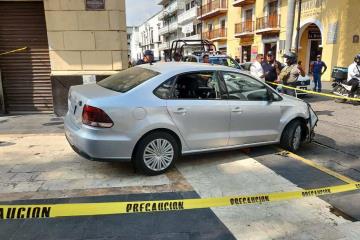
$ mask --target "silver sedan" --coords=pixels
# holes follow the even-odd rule
[[[172,167],[180,155],[281,143],[283,147],[291,151],[297,151],[303,142],[311,141],[313,131],[318,119],[310,105],[301,100],[277,93],[269,86],[240,70],[223,66],[194,63],[156,63],[138,66],[122,71],[95,84],[75,86],[70,88],[68,100],[68,111],[65,122],[65,133],[70,144],[77,153],[91,160],[112,161],[128,160],[133,162],[136,168],[146,174],[153,175],[160,174]]]

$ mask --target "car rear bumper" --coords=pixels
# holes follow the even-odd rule
[[[64,125],[66,138],[73,150],[83,157],[90,160],[99,161],[130,161],[131,159],[132,151],[134,146],[131,140],[123,136],[104,135],[104,133],[100,133],[101,130],[88,128],[83,126],[79,127],[75,124],[73,122],[67,114],[65,119],[65,123]]]

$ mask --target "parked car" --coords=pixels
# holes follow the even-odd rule
[[[88,159],[106,161],[133,161],[136,168],[149,175],[161,174],[173,166],[180,155],[272,144],[279,144],[291,151],[297,151],[303,143],[312,139],[317,117],[310,105],[299,99],[279,94],[266,84],[254,78],[247,73],[233,68],[218,65],[170,62],[164,63],[145,64],[122,71],[95,84],[75,86],[70,88],[68,100],[68,110],[65,120],[65,133],[68,141],[75,151]]]
[[[296,88],[297,88],[301,90],[311,90],[310,87],[311,83],[311,79],[309,75],[307,75],[303,77],[301,76],[298,77]],[[247,62],[245,63],[241,63],[240,66],[243,70],[250,71],[250,69],[252,62]],[[301,91],[296,91],[296,96],[303,97],[301,96],[306,96],[308,93]],[[285,66],[284,64],[283,66]]]

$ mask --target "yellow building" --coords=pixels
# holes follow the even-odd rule
[[[29,0],[25,1],[9,0],[0,2],[0,53],[9,51],[14,49],[26,47],[26,49],[15,53],[0,56],[0,65],[2,82],[4,95],[5,107],[8,112],[30,112],[37,111],[54,112],[62,116],[67,110],[67,94],[70,86],[97,81],[118,71],[127,68],[128,61],[126,24],[125,15],[125,0]]]
[[[277,55],[278,60],[283,61],[281,57],[285,50],[287,24],[288,0],[219,0],[217,1],[207,1],[202,8],[203,14],[199,14],[204,23],[204,37],[214,41],[220,50],[224,50],[233,57],[239,56],[242,61],[252,61],[258,53],[265,53],[271,50]],[[316,55],[322,54],[324,62],[328,65],[329,69],[322,79],[330,80],[332,66],[346,66],[350,65],[356,53],[360,52],[359,36],[360,32],[360,15],[358,11],[360,4],[360,0],[302,0],[302,6],[300,26],[299,59],[309,72],[310,63],[316,59]],[[295,19],[292,45],[294,51],[296,44],[297,13]],[[296,11],[298,13],[298,3]]]
[[[218,50],[223,52],[227,52],[227,46],[228,28],[227,30],[228,14],[229,0],[205,0],[200,8],[198,8],[198,18],[202,23],[203,29],[202,38],[210,40],[214,42]]]

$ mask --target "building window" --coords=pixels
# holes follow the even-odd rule
[[[268,12],[270,16],[278,15],[278,1],[276,0],[274,1],[272,1],[268,3]]]
[[[186,6],[186,11],[190,10],[190,3],[187,3]]]
[[[196,5],[195,0],[191,1],[191,8],[194,8]]]

